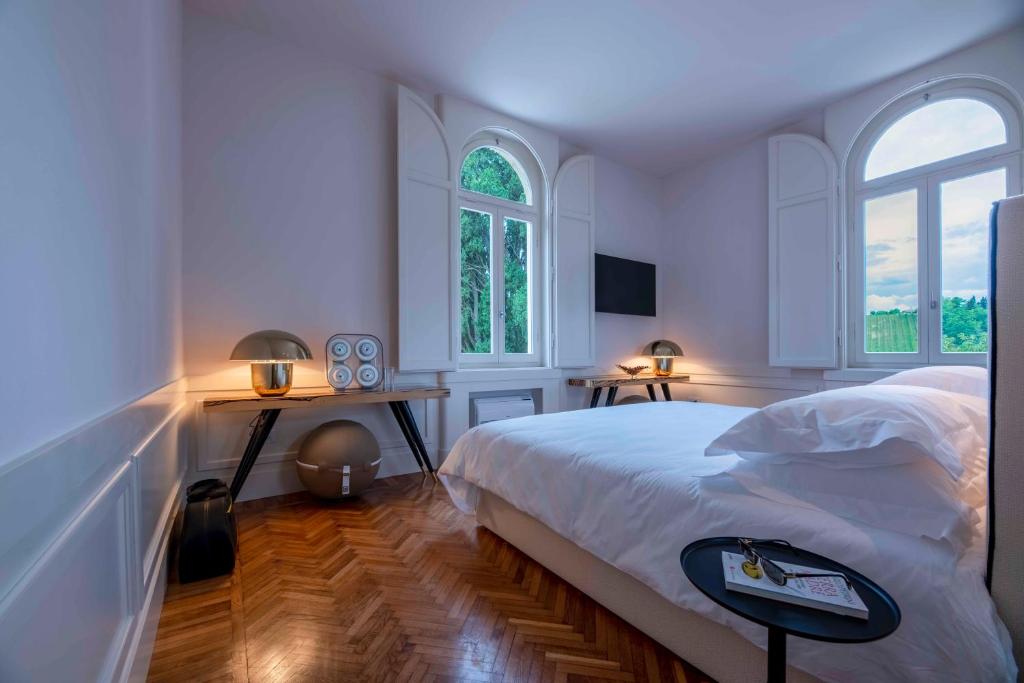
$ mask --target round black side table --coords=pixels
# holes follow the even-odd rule
[[[819,641],[841,643],[860,643],[874,641],[890,635],[899,625],[901,617],[898,605],[883,589],[866,577],[839,563],[817,554],[782,544],[757,544],[758,552],[771,559],[846,574],[869,611],[869,618],[864,620],[751,595],[726,589],[721,556],[722,551],[743,554],[736,537],[716,537],[697,540],[681,551],[680,563],[688,579],[706,596],[729,611],[768,628],[768,656],[767,683],[784,683],[786,675],[786,634]]]

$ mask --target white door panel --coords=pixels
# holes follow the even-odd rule
[[[399,320],[399,366],[402,371],[452,370],[456,367],[458,310],[457,306],[458,250],[455,234],[457,204],[454,161],[443,126],[429,106],[408,89],[398,85],[398,146],[399,220],[398,238]]]
[[[594,365],[596,353],[594,334],[594,162],[593,156],[575,156],[565,162],[556,176],[554,187],[553,284],[553,323],[554,345],[553,364],[557,367],[588,367]]]
[[[838,254],[837,223],[837,172],[834,157],[826,145],[815,138],[803,135],[781,135],[769,139],[769,359],[771,365],[798,368],[836,368],[839,360],[838,345],[840,337],[837,312]]]

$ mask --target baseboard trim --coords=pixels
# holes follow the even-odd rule
[[[156,564],[149,573],[150,579],[148,587],[133,626],[133,633],[129,643],[125,659],[128,664],[123,670],[119,679],[120,683],[143,683],[148,673],[153,651],[164,598],[166,592],[169,563],[168,555],[175,518],[180,507],[181,495],[184,485],[184,477],[177,482],[174,499],[176,503],[165,516],[161,535],[162,539],[155,555]]]

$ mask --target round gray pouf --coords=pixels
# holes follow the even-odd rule
[[[298,475],[304,486],[316,496],[327,499],[338,499],[357,495],[370,486],[379,471],[381,459],[380,446],[373,434],[361,424],[350,420],[335,420],[323,424],[311,431],[303,440],[296,463]]]
[[[645,403],[650,402],[650,399],[646,397],[638,395],[628,395],[617,401],[615,405],[625,405],[632,404]]]

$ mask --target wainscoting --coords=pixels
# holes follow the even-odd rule
[[[165,589],[167,546],[184,479],[186,458],[184,379],[154,392],[0,468],[0,608],[0,681],[141,681],[146,675]]]

